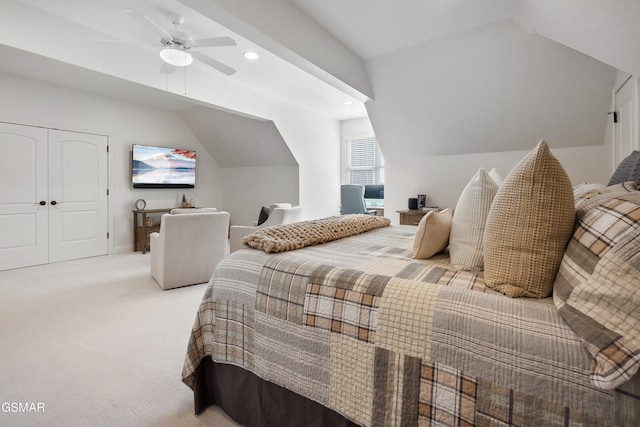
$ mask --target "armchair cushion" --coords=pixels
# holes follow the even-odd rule
[[[229,232],[230,252],[234,252],[242,248],[243,246],[241,242],[243,237],[254,232],[259,229],[275,225],[294,223],[302,220],[302,206],[296,206],[294,207],[275,207],[265,222],[258,226],[252,226],[232,225]]]
[[[269,208],[269,216],[273,211],[274,209],[279,208],[290,208],[292,207],[291,203],[277,202],[279,203],[272,203]]]
[[[171,215],[190,213],[196,213],[211,212],[215,212],[218,210],[215,208],[175,208],[170,211]]]
[[[229,213],[224,211],[214,212],[197,212],[191,213],[182,213],[178,215],[166,214],[162,216],[160,232],[151,234],[150,238],[151,254],[151,274],[163,290],[170,289],[178,287],[207,282],[210,278],[214,269],[227,252],[227,237],[229,221]]]

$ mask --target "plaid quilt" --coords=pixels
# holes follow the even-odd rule
[[[445,253],[424,261],[410,258],[415,226],[392,226],[324,244],[274,255],[248,248],[234,253],[219,264],[204,295],[194,323],[183,370],[183,381],[191,387],[200,361],[209,355],[215,362],[235,365],[328,407],[361,426],[443,426],[502,425],[538,426],[593,425],[636,425],[640,416],[640,381],[637,377],[618,390],[602,390],[592,385],[589,379],[591,357],[561,317],[551,299],[512,299],[486,288],[482,275],[453,270]]]

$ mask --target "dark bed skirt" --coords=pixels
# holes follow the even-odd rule
[[[236,366],[214,363],[209,356],[201,361],[196,373],[194,387],[195,414],[200,414],[210,405],[217,405],[230,417],[243,426],[249,427],[358,427],[358,425],[346,419],[336,412],[282,387],[262,379],[250,372]]]

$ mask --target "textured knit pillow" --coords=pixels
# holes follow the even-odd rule
[[[429,258],[445,249],[447,246],[451,229],[452,217],[451,209],[448,208],[441,211],[429,211],[421,220],[418,226],[414,240],[413,249],[413,258],[418,259],[425,259]]]
[[[636,150],[631,153],[631,154],[621,161],[611,178],[608,185],[612,185],[628,181],[640,182],[640,151]]]
[[[449,242],[449,250],[451,262],[454,268],[464,270],[481,271],[484,265],[483,246],[483,238],[486,220],[494,198],[498,190],[499,186],[492,177],[481,168],[471,179],[462,192],[458,200],[453,217]]]
[[[571,183],[561,164],[551,153],[546,142],[543,140],[518,163],[504,180],[495,197],[488,216],[483,240],[484,252],[484,272],[486,284],[490,287],[511,297],[526,297],[543,298],[550,295],[555,277],[567,243],[573,231],[575,214],[573,191]]]
[[[591,382],[604,389],[613,389],[630,379],[638,370],[640,362],[640,191],[631,190],[623,194],[615,194],[589,210],[579,222],[567,248],[554,284],[554,301],[565,322],[571,327],[594,358],[591,368]]]

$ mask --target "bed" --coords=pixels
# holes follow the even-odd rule
[[[321,244],[274,253],[248,248],[233,253],[219,264],[203,297],[190,338],[183,373],[183,382],[193,389],[196,414],[215,403],[236,421],[244,426],[416,426],[439,425],[464,426],[480,425],[557,426],[636,426],[640,424],[640,374],[629,368],[613,389],[594,381],[595,360],[584,338],[561,314],[564,301],[554,301],[556,295],[543,298],[510,298],[488,287],[483,273],[453,269],[447,250],[425,260],[411,258],[417,230],[414,226],[390,225]],[[583,200],[583,214],[601,205],[602,186]],[[628,192],[639,201],[634,183],[628,183],[623,200]],[[628,356],[637,362],[639,351]],[[638,277],[630,283],[640,288]],[[575,234],[567,249],[573,250]],[[567,267],[564,256],[560,270]],[[631,257],[638,261],[637,249]]]

